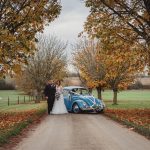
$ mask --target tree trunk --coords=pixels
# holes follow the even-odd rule
[[[116,105],[117,105],[117,94],[118,90],[117,89],[113,89],[114,96],[113,97],[113,104]]]
[[[40,95],[40,90],[38,89],[37,91],[36,89],[34,93],[35,97],[35,103],[40,103],[41,93]]]
[[[41,97],[39,93],[38,93],[35,100],[35,103],[40,103],[40,99]]]
[[[101,94],[102,88],[100,86],[98,87],[96,87],[98,95],[98,99],[102,99],[102,92]]]

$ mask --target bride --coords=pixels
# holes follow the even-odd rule
[[[68,112],[64,103],[63,92],[63,87],[61,85],[61,81],[57,81],[56,88],[56,93],[55,100],[52,111],[51,110],[51,114],[63,114],[68,113]]]

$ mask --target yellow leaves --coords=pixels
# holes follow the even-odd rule
[[[10,65],[10,63],[8,64],[6,59],[5,58],[6,55],[11,61],[11,63],[12,64],[14,60],[18,63],[19,65],[19,62],[24,62],[26,61],[26,57],[20,57],[19,61],[17,62],[16,59],[18,56],[18,52],[22,52],[26,55],[32,53],[35,49],[35,36],[37,32],[41,32],[44,28],[44,24],[52,21],[57,17],[60,12],[61,8],[60,3],[56,0],[57,1],[51,0],[52,1],[46,0],[35,1],[31,0],[25,1],[15,0],[17,1],[10,0],[5,5],[5,1],[2,1],[1,4],[3,7],[1,13],[3,17],[1,17],[0,36],[0,49],[1,47],[0,54],[0,58],[4,58],[0,60],[4,65],[6,69],[12,69],[12,65]]]
[[[148,12],[145,11],[143,15],[143,17],[149,20],[150,20],[150,16]]]
[[[149,3],[148,1],[144,3],[141,1],[136,0],[132,1],[131,5],[129,6],[127,2],[128,1],[118,0],[104,0],[106,1],[98,0],[85,0],[87,7],[90,7],[90,13],[84,26],[84,31],[88,34],[89,38],[95,39],[93,38],[95,38],[100,40],[104,46],[103,48],[108,49],[110,49],[109,45],[114,43],[116,48],[117,40],[119,39],[123,41],[124,42],[118,42],[118,46],[117,49],[123,47],[125,48],[121,50],[128,49],[132,45],[136,43],[142,48],[138,48],[139,51],[142,51],[142,56],[148,64],[149,62],[150,64],[150,44],[149,40],[150,36],[149,37],[150,27],[149,23],[150,17],[148,7]],[[130,45],[124,45],[126,42],[132,44]],[[112,50],[114,50],[113,48],[112,46]],[[140,7],[143,6],[145,7]]]
[[[107,86],[112,88],[114,87],[120,89],[126,89],[128,85],[130,85],[133,81],[135,77],[135,75],[143,71],[145,64],[145,62],[141,56],[141,54],[138,48],[134,45],[130,45],[130,43],[127,43],[123,42],[120,38],[113,43],[109,42],[109,45],[108,43],[104,49],[104,47],[106,43],[102,43],[102,40],[100,43],[96,43],[96,45],[85,50],[83,49],[79,51],[80,52],[73,56],[79,59],[75,59],[75,62],[76,66],[80,71],[80,75],[86,80],[87,84],[87,86],[95,86],[101,85],[102,87],[107,85]],[[89,59],[90,57],[89,61],[85,61]],[[84,53],[87,52],[88,50],[88,53]]]
[[[87,85],[88,88],[95,88],[96,87],[96,83],[94,82],[87,81],[86,85]]]
[[[6,113],[0,113],[0,130],[7,130],[14,126],[15,125],[21,122],[27,121],[27,120],[32,118],[34,120],[37,116],[37,114],[35,114],[39,111],[37,110],[29,110],[31,111],[22,112]]]
[[[125,109],[126,110],[120,109],[106,109],[105,114],[106,112],[106,115],[110,116],[114,116],[120,121],[126,122],[125,121],[135,124],[136,126],[143,127],[147,128],[148,131],[150,125],[150,121],[149,117],[150,111],[149,109],[127,109],[129,110]]]
[[[21,66],[19,64],[15,64],[12,69],[14,69],[12,70],[16,73],[20,73],[21,71]]]

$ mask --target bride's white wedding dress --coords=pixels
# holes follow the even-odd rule
[[[59,94],[60,95],[58,99],[56,97],[54,103],[51,113],[52,114],[63,114],[68,113],[68,112],[64,103],[63,90],[62,86],[58,86],[60,87],[56,87],[56,90]]]

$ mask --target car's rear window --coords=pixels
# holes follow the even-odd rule
[[[68,96],[68,91],[67,90],[63,90],[63,96]]]

